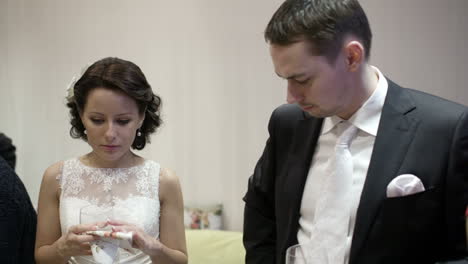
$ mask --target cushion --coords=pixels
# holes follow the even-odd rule
[[[221,230],[223,225],[222,224],[222,204],[217,205],[204,207],[192,207],[188,206],[184,207],[184,224],[186,229],[202,229]]]
[[[245,263],[245,250],[242,243],[242,233],[233,231],[207,230],[186,230],[186,234],[188,257],[188,263],[193,264],[234,264]]]

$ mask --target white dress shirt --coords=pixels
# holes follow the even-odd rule
[[[351,245],[351,240],[353,235],[356,215],[370,160],[380,120],[382,108],[384,103],[388,88],[388,82],[380,71],[375,66],[373,68],[378,76],[378,81],[377,86],[373,93],[348,121],[358,128],[358,132],[351,144],[350,149],[354,165],[351,195],[351,208],[349,218],[349,229],[346,243],[345,264],[349,262],[349,257]],[[337,128],[337,124],[344,120],[336,116],[332,116],[324,119],[321,134],[318,140],[306,181],[302,198],[299,223],[300,225],[297,235],[298,242],[301,244],[309,241],[314,227],[314,214],[317,200],[324,183],[324,178],[328,174],[324,173],[327,166],[328,160],[334,153],[334,147],[338,138],[343,131]]]

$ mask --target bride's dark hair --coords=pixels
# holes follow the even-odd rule
[[[71,123],[70,135],[74,138],[80,138],[87,141],[87,137],[85,133],[85,128],[80,117],[86,103],[87,97],[90,91],[96,88],[104,88],[119,91],[124,93],[134,100],[137,104],[140,114],[145,114],[145,118],[139,131],[142,134],[136,136],[131,148],[140,150],[144,148],[146,143],[150,141],[150,134],[155,132],[162,122],[160,115],[161,98],[154,93],[145,76],[139,67],[134,63],[119,58],[109,57],[100,60],[91,65],[84,73],[82,77],[70,88],[73,89],[73,96],[67,97],[67,106],[70,109]]]

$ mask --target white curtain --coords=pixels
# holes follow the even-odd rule
[[[90,150],[86,143],[69,138],[68,112],[64,104],[65,89],[72,77],[86,64],[107,56],[117,56],[134,62],[142,68],[154,90],[163,98],[163,125],[147,147],[140,154],[176,171],[181,180],[185,204],[192,205],[224,204],[225,229],[242,230],[243,206],[242,197],[246,190],[247,182],[267,138],[267,124],[270,113],[277,106],[285,102],[285,83],[276,77],[268,53],[268,48],[263,39],[263,29],[282,0],[194,0],[172,1],[83,0],[79,1],[45,0],[0,0],[0,130],[12,138],[18,149],[17,171],[27,187],[32,200],[36,205],[43,171],[52,163],[83,154]],[[466,88],[468,56],[465,50],[468,38],[467,0],[461,0],[401,0],[395,1],[367,0],[361,2],[368,13],[375,36],[371,62],[388,76],[403,85],[430,92],[466,104],[468,100]]]

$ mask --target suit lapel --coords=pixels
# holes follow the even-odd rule
[[[323,119],[319,119],[310,117],[300,121],[297,126],[291,150],[290,150],[286,168],[287,171],[283,174],[285,176],[280,187],[283,191],[289,193],[283,197],[288,197],[287,205],[286,224],[287,228],[286,233],[287,240],[284,246],[285,247],[297,242],[297,237],[296,237],[299,224],[300,209],[303,191],[308,172],[319,134],[320,134]]]
[[[357,263],[359,252],[363,246],[369,233],[381,204],[386,196],[386,188],[388,184],[397,174],[403,160],[404,160],[408,147],[414,136],[419,121],[405,115],[416,108],[410,95],[390,80],[385,103],[383,107],[380,123],[371,158],[357,213],[350,255],[350,264]]]

